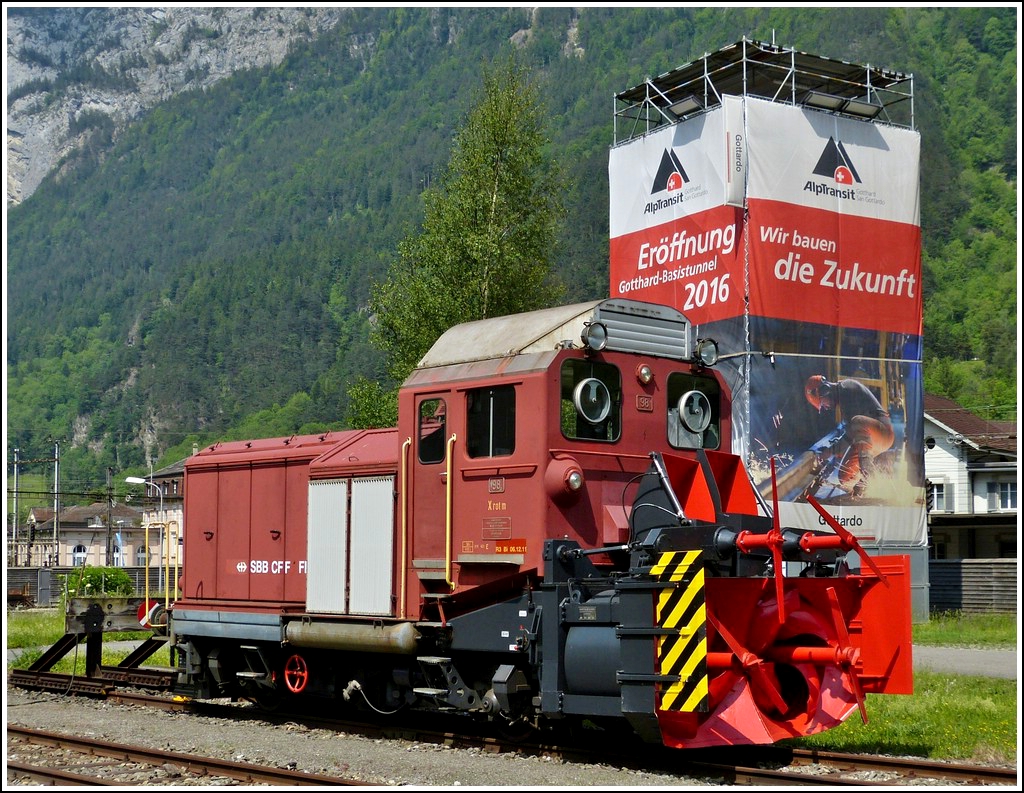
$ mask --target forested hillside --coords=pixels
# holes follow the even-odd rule
[[[484,64],[514,47],[543,88],[553,152],[573,179],[555,261],[569,301],[607,295],[608,198],[607,165],[615,93],[746,36],[845,60],[914,73],[916,125],[922,136],[922,217],[924,253],[926,386],[992,419],[1016,415],[1017,329],[1017,7],[776,9],[736,8],[408,8],[357,9],[312,44],[296,46],[281,66],[242,72],[207,89],[170,98],[111,142],[80,151],[7,216],[8,459],[16,445],[24,457],[45,457],[60,440],[63,470],[79,489],[102,486],[107,466],[119,471],[178,460],[196,444],[227,436],[285,434],[342,425],[347,386],[356,376],[383,377],[383,361],[368,341],[367,295],[396,255],[397,242],[421,220],[421,193],[443,166]]]

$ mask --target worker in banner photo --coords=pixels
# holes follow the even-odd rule
[[[853,378],[830,382],[824,375],[813,375],[805,382],[805,396],[809,404],[820,414],[839,410],[840,421],[833,439],[842,442],[844,450],[838,460],[838,476],[841,488],[854,496],[862,495],[876,458],[892,447],[895,435],[889,414],[868,387]]]

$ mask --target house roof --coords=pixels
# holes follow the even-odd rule
[[[924,414],[931,420],[947,429],[952,433],[960,436],[976,448],[1016,456],[1017,452],[1017,421],[990,421],[980,417],[948,398],[926,393],[924,397]]]
[[[60,511],[60,524],[62,528],[87,527],[98,518],[95,522],[105,526],[108,512],[108,508],[106,502],[96,502],[90,505],[84,505],[72,506]],[[116,526],[120,520],[131,526],[139,525],[141,521],[141,515],[139,510],[122,504],[116,504],[109,508],[112,525]],[[53,525],[52,509],[50,519],[42,526]]]
[[[186,460],[189,458],[183,458],[178,461],[162,468],[152,473],[151,478],[155,479],[179,476],[183,476]]]
[[[37,506],[31,508],[29,512],[30,518],[32,520],[37,524],[52,520],[54,513],[53,507],[45,507]]]

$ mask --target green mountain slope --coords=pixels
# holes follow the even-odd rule
[[[192,443],[236,433],[265,435],[338,425],[345,411],[345,385],[356,375],[382,376],[382,361],[367,341],[366,301],[371,283],[382,277],[401,237],[415,229],[420,216],[419,194],[448,158],[450,143],[479,81],[480,64],[517,45],[547,97],[554,152],[574,178],[566,203],[571,212],[556,255],[571,301],[607,294],[608,201],[607,172],[614,93],[747,36],[837,58],[915,73],[916,124],[922,134],[922,220],[925,251],[926,383],[972,407],[1001,406],[1008,418],[1016,406],[1016,8],[651,8],[359,9],[311,45],[298,48],[278,67],[240,73],[214,87],[167,101],[108,146],[83,151],[8,215],[8,442],[26,457],[43,456],[60,439],[65,469],[84,483],[103,481],[104,468],[124,469],[186,454]]]

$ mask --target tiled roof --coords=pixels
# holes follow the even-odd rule
[[[74,525],[83,526],[88,526],[97,518],[99,524],[106,525],[108,506],[103,502],[96,502],[90,505],[72,506],[61,510],[60,521],[62,527],[69,528]],[[139,525],[141,521],[141,514],[139,510],[117,503],[110,508],[111,524],[116,525],[119,520],[131,525]],[[52,509],[51,516],[46,523],[52,525]]]
[[[170,477],[183,474],[185,463],[188,458],[183,458],[180,460],[156,471],[152,474],[152,478],[155,479]]]
[[[961,435],[979,448],[1017,455],[1017,421],[989,421],[974,414],[948,398],[926,393],[924,397],[924,412],[928,417]]]

